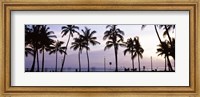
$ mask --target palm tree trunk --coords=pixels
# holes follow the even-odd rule
[[[32,66],[30,72],[34,72],[35,65],[36,57],[36,51],[34,49],[34,53]]]
[[[88,50],[86,50],[87,57],[88,65],[88,73],[90,71],[90,67],[89,58]]]
[[[168,65],[169,71],[173,71],[173,69],[170,62],[169,57],[168,55],[167,57]]]
[[[139,54],[138,56],[138,60],[139,72],[140,70],[140,65]]]
[[[134,71],[134,61],[133,54],[131,53],[132,65],[133,70],[131,71]]]
[[[62,62],[62,66],[60,71],[62,72],[63,70],[64,65],[66,56],[66,54],[68,53],[64,53],[64,56]],[[66,46],[65,52],[68,50],[67,49],[70,39],[70,37],[71,37],[69,33],[69,36]]]
[[[153,66],[152,59],[152,55],[151,57],[151,71],[153,71]]]
[[[170,35],[169,36],[169,31],[166,25],[165,26],[165,27],[167,34],[168,37],[171,45],[172,45],[172,41]]]
[[[174,60],[174,71],[175,69],[175,58]]]
[[[56,52],[56,63],[55,72],[57,72],[57,49]]]
[[[159,35],[157,30],[156,25],[154,25],[156,33],[161,45],[163,45]],[[168,62],[168,67],[169,65],[170,64],[171,64],[169,61],[169,59]],[[167,56],[167,60],[168,58]]]
[[[118,60],[117,53],[117,49],[115,45],[114,49],[115,47],[114,51],[115,49],[115,59],[116,67],[115,72],[118,72]]]
[[[37,52],[37,72],[39,72],[39,60],[38,49]]]
[[[170,45],[172,46],[173,44],[171,38],[169,34],[169,30],[165,24],[165,27],[169,41],[170,41]],[[174,71],[175,69],[175,60],[174,62]]]
[[[165,70],[163,71],[166,71],[166,55],[165,58]]]
[[[156,25],[154,25],[157,36],[161,44],[162,44],[162,42],[157,30]]]
[[[79,72],[81,72],[81,68],[80,55],[80,49],[79,51],[78,57],[79,61]]]
[[[42,54],[43,52],[42,59],[42,73],[44,70],[44,49],[43,47],[43,51]]]
[[[166,56],[166,71],[169,70],[167,58]]]

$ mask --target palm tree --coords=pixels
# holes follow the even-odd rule
[[[158,45],[159,47],[157,50],[158,56],[161,55],[165,55],[163,56],[167,59],[167,63],[169,71],[173,71],[169,58],[170,46],[169,48],[170,45],[168,41],[163,41],[165,42],[161,42],[163,43]]]
[[[84,40],[86,42],[88,47],[89,47],[89,44],[96,45],[97,44],[101,44],[97,41],[96,40],[97,38],[93,36],[96,32],[97,31],[91,31],[91,29],[88,29],[86,26],[84,31],[82,28],[83,35],[81,35],[79,36],[83,38],[83,42]],[[87,58],[88,64],[88,73],[90,70],[90,66],[89,57],[88,50],[90,49],[86,49]]]
[[[41,26],[40,33],[41,31],[40,36],[41,37],[40,40],[41,45],[40,43],[41,47],[40,51],[42,54],[42,73],[44,70],[44,55],[45,51],[44,53],[45,50],[48,51],[51,44],[53,44],[54,41],[50,38],[56,38],[56,36],[55,35],[51,35],[55,33],[52,31],[47,31],[51,28],[47,27],[47,25],[41,25]]]
[[[134,37],[135,45],[135,52],[134,57],[137,56],[138,56],[138,60],[139,72],[140,70],[140,58],[143,58],[142,54],[144,51],[144,50],[141,46],[139,41],[139,37],[135,36],[137,37]]]
[[[72,46],[70,48],[74,50],[79,50],[78,54],[79,66],[79,72],[81,72],[81,67],[80,54],[81,54],[83,49],[86,48],[84,49],[89,50],[90,49],[87,44],[83,39],[83,37],[82,39],[79,35],[79,38],[74,38],[74,42],[72,42]]]
[[[173,46],[171,46],[172,48],[171,52],[173,52],[171,54],[175,61],[175,39],[174,40],[173,39],[174,43],[172,41],[170,37],[168,31],[169,33],[169,30],[175,29],[175,25],[154,25],[155,31],[160,42],[160,45],[165,42],[162,42],[162,41],[159,35],[157,28],[158,26],[161,30],[161,28],[165,29],[164,34],[163,32],[163,36],[167,35],[171,45]],[[142,28],[143,30],[146,26],[147,25],[142,25],[141,29]],[[167,63],[170,63],[170,60],[166,60],[169,62]],[[162,47],[165,47],[165,44],[162,45],[164,46]],[[175,64],[174,62],[174,66],[175,68]],[[167,64],[170,65],[171,65],[171,64]]]
[[[30,43],[31,40],[30,39],[31,35],[29,26],[25,25],[25,56],[27,57],[29,54],[33,56],[33,50],[34,52],[32,45]]]
[[[172,42],[170,46],[170,56],[172,56],[172,57],[175,61],[175,38],[172,38]]]
[[[62,72],[63,70],[64,65],[65,61],[66,54],[67,53],[67,48],[71,37],[73,37],[73,34],[76,33],[78,34],[79,33],[75,30],[79,29],[79,27],[74,25],[65,25],[67,26],[62,26],[62,33],[61,31],[62,37],[63,37],[69,33],[68,40],[66,45],[66,49],[65,52],[66,52],[64,55],[62,63],[62,66],[60,71]]]
[[[174,71],[175,69],[175,38],[172,38],[172,43],[170,47],[170,57],[171,55],[174,60]]]
[[[25,45],[25,55],[27,58],[29,54],[30,55],[33,56],[34,59],[34,54],[33,55],[34,51],[33,48],[28,45]],[[29,71],[29,70],[28,69],[28,71]]]
[[[117,53],[118,55],[118,50],[119,46],[125,46],[123,42],[123,38],[124,32],[120,29],[116,27],[118,25],[108,25],[105,27],[110,29],[108,31],[107,29],[104,33],[103,41],[104,40],[108,39],[108,41],[106,43],[106,45],[104,49],[105,50],[111,48],[113,46],[114,48],[115,58],[116,68],[115,70],[117,73],[118,69],[118,57]]]
[[[163,37],[167,36],[169,40],[170,46],[170,50],[171,48],[170,53],[170,57],[171,55],[174,60],[174,69],[175,67],[175,38],[171,38],[170,34],[168,33],[170,32],[174,32],[175,26],[176,25],[160,25],[159,28],[164,30]]]
[[[167,65],[166,60],[166,56],[164,57],[165,59],[165,66],[164,71],[167,71],[167,68],[166,63]]]
[[[175,27],[175,25],[160,25],[159,27],[160,29],[164,29],[163,37],[167,36],[169,40],[170,44],[171,45],[173,49],[172,50],[174,49],[175,52],[175,38],[171,38],[171,35],[170,37],[169,32],[172,32],[173,34]],[[174,54],[170,55],[175,59],[175,54],[173,55]]]
[[[58,51],[60,54],[65,53],[63,54],[67,53],[65,51],[66,47],[61,46],[65,43],[62,41],[58,41],[58,40],[55,42],[54,43],[50,48],[50,50],[49,54],[56,53],[56,63],[55,72],[57,72],[57,61]]]
[[[44,49],[48,48],[46,47],[53,41],[49,38],[51,37],[55,37],[56,36],[52,36],[52,31],[48,31],[49,28],[44,25],[31,25],[31,27],[27,25],[25,25],[25,45],[29,47],[28,49],[27,47],[25,48],[26,52],[28,50],[30,51],[30,47],[33,51],[33,62],[31,68],[31,70],[29,71],[33,72],[35,67],[35,61],[37,61],[37,72],[41,71],[39,69],[39,53],[38,55],[39,50],[39,48],[42,53],[43,51],[42,66],[42,70],[43,72],[44,64]]]
[[[126,49],[124,51],[124,55],[126,55],[126,53],[130,53],[131,54],[132,66],[133,69],[132,69],[134,72],[134,59],[135,57],[134,52],[136,55],[135,51],[136,53],[135,47],[135,43],[133,39],[131,38],[129,38],[126,43]]]
[[[159,25],[159,28],[164,30],[163,37],[167,36],[169,41],[171,51],[170,49],[170,55],[174,60],[174,70],[175,68],[175,38],[171,38],[170,34],[168,33],[170,32],[174,32],[175,26],[176,25]]]
[[[40,42],[40,35],[39,35],[40,33],[41,25],[32,25],[31,27],[26,25],[25,26],[25,43],[26,47],[28,45],[31,49],[32,47],[33,53],[33,62],[31,68],[30,72],[31,71],[32,72],[34,71],[36,58],[37,58],[37,66],[38,64],[37,68],[37,71],[39,71],[39,61],[38,50],[40,47],[39,48]]]
[[[163,34],[163,36],[166,36],[166,34],[169,40],[170,44],[172,44],[172,40],[169,34],[169,32],[170,30],[174,30],[175,29],[175,25],[159,25],[160,30],[161,29],[164,29],[165,30]],[[173,32],[175,31],[171,31]]]

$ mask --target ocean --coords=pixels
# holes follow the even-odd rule
[[[91,69],[90,67],[90,72],[115,72],[115,68],[105,68],[107,69],[101,68],[96,68],[92,67]],[[140,72],[157,72],[155,71],[160,72],[164,72],[165,68],[164,70],[164,67],[159,67],[161,68],[156,68],[155,70],[155,67],[152,71],[151,68],[141,68]],[[63,68],[63,72],[78,72],[78,68]],[[121,72],[132,72],[132,69],[130,68],[118,68],[118,71]],[[46,68],[45,67],[44,72],[55,72],[55,68]],[[81,68],[81,72],[87,72],[88,68]],[[30,68],[26,68],[25,71],[25,72],[29,72],[30,70]],[[61,68],[58,68],[57,71],[57,72],[61,72],[60,71]],[[135,72],[139,72],[137,68],[135,68]],[[37,69],[35,67],[35,73]],[[40,72],[42,69],[43,68],[40,68]]]

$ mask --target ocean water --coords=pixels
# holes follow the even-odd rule
[[[115,68],[105,68],[107,69],[101,68],[90,68],[90,72],[115,72]],[[141,68],[140,72],[156,72],[156,71],[159,72],[163,72],[164,71],[164,67],[159,67],[161,68],[157,68],[155,69],[154,67],[153,71],[150,69],[152,68]],[[63,72],[78,72],[79,71],[78,68],[63,68]],[[132,69],[130,68],[118,68],[118,71],[121,72],[132,72]],[[45,67],[44,72],[55,72],[55,68],[46,68]],[[87,72],[88,68],[81,68],[81,72]],[[29,72],[30,70],[30,68],[26,68],[25,71],[25,72]],[[57,72],[60,72],[60,68],[59,69],[58,67]],[[138,72],[138,70],[136,67],[135,72]],[[35,67],[35,73],[37,69]],[[42,70],[40,67],[40,72]]]

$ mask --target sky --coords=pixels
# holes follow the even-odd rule
[[[133,38],[138,35],[141,46],[144,50],[143,57],[144,58],[140,59],[141,65],[141,69],[144,65],[146,68],[150,68],[151,64],[151,55],[152,57],[153,68],[156,69],[163,68],[164,66],[164,56],[158,56],[157,51],[159,41],[155,31],[154,25],[147,25],[142,31],[141,28],[142,25],[117,25],[117,27],[121,29],[125,33],[124,37],[124,41],[127,41],[128,38]],[[97,37],[97,41],[101,43],[100,45],[94,45],[96,46],[89,45],[90,49],[89,53],[90,63],[90,67],[101,68],[105,67],[104,66],[104,60],[105,58],[106,67],[111,68],[115,68],[115,65],[109,65],[109,62],[115,63],[114,49],[113,47],[104,51],[106,40],[103,40],[104,32],[107,30],[106,27],[107,24],[103,25],[98,25],[94,24],[92,25],[75,25],[79,27],[78,33],[79,31],[82,35],[82,29],[86,29],[84,28],[86,27],[92,30],[91,31],[95,30],[97,33],[93,36]],[[71,37],[68,47],[64,68],[78,68],[78,51],[75,51],[71,49],[68,49],[71,47],[71,43],[73,40]],[[119,68],[132,68],[131,59],[130,54],[126,53],[125,57],[123,52],[125,49],[124,47],[120,47],[118,53],[118,60]],[[55,40],[63,41],[66,42],[62,45],[65,46],[68,39],[68,35],[61,37],[63,35],[61,34],[62,30],[61,27],[66,25],[53,24],[51,25],[46,25],[50,28],[49,31],[53,31],[57,38],[51,38]],[[50,56],[48,52],[45,52],[45,68],[55,68],[55,62],[56,58],[55,54],[51,54]],[[87,68],[87,57],[85,51],[84,49],[81,55],[81,64],[83,68]],[[29,55],[29,56],[25,58],[25,68],[30,68],[32,64],[33,58],[33,57]],[[158,29],[159,34],[161,38],[163,41],[169,38],[163,36],[163,31],[162,29]],[[59,54],[58,55],[58,68],[62,67],[61,66],[61,62],[63,58],[63,55]],[[138,62],[137,58],[134,59],[135,67],[136,69],[138,66]],[[170,37],[175,37],[175,33],[170,33]],[[41,64],[42,54],[39,55],[40,60],[40,64]],[[77,37],[79,36],[75,33],[73,38]],[[171,58],[172,67],[173,65],[173,59]]]

